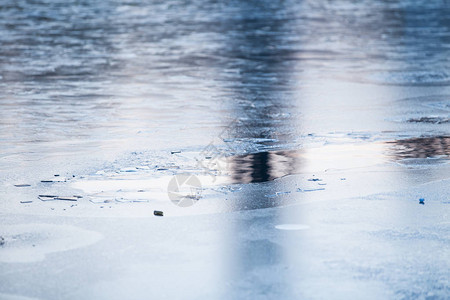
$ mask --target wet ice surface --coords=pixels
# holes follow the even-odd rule
[[[449,294],[449,201],[450,78],[449,71],[450,6],[437,1],[374,1],[352,2],[304,1],[300,2],[250,1],[52,1],[8,1],[0,6],[0,212],[0,299],[75,299],[220,298],[349,299],[353,298],[446,299]],[[193,207],[179,208],[169,201],[167,187],[174,174],[194,174],[202,181],[201,197]],[[154,217],[153,210],[164,211],[164,217]]]

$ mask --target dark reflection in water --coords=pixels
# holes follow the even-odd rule
[[[436,137],[428,137],[407,139],[388,142],[388,145],[392,146],[391,151],[392,155],[399,159],[414,158],[429,158],[445,156],[450,156],[450,137],[446,136],[438,136]]]
[[[227,161],[232,183],[244,184],[270,181],[287,175],[298,174],[301,170],[301,163],[306,161],[310,164],[317,164],[317,162],[307,160],[304,156],[305,151],[314,152],[314,149],[306,150],[305,149],[286,151],[282,150],[274,151],[267,151],[243,155],[231,156]],[[379,149],[385,149],[384,154],[386,158],[379,161],[379,163],[383,163],[389,158],[394,158],[395,160],[433,158],[445,158],[450,156],[450,137],[446,136],[439,136],[435,137],[428,137],[405,139],[398,140],[381,143],[382,148],[379,148],[380,143],[367,144],[367,147],[353,148],[348,145],[333,146],[329,147],[325,146],[321,148],[322,155],[334,157],[338,154],[341,161],[347,161],[350,167],[352,164],[353,156],[355,156],[369,160],[374,153],[381,154],[376,152]],[[254,201],[261,207],[261,198]],[[325,165],[326,168],[333,168],[332,161],[330,161],[330,165]],[[312,159],[321,160],[320,156],[308,159]],[[253,205],[246,202],[244,206]]]
[[[407,120],[407,122],[412,123],[424,123],[437,124],[441,124],[450,123],[450,119],[449,118],[441,117],[422,117],[418,118],[412,118]]]
[[[290,174],[294,174],[298,171],[297,166],[299,162],[299,156],[302,151],[271,151],[267,152],[261,152],[252,154],[236,156],[229,159],[232,176],[232,183],[249,183],[270,181]]]

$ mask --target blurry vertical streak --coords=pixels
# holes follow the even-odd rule
[[[296,40],[292,41],[292,21],[296,16],[288,2],[268,1],[234,1],[227,11],[226,30],[220,55],[227,59],[227,64],[222,67],[222,85],[230,94],[229,105],[236,120],[228,131],[227,142],[230,149],[235,153],[251,152],[251,154],[239,155],[230,160],[230,166],[234,181],[244,183],[269,181],[284,173],[294,172],[297,167],[297,157],[286,151],[267,151],[290,143],[295,138],[288,129],[295,125],[298,109],[293,101],[296,85],[293,79],[293,63],[297,49]],[[235,296],[247,290],[258,290],[258,296],[282,295],[288,297],[290,290],[289,284],[282,275],[275,277],[271,276],[265,277],[266,267],[275,265],[282,269],[289,263],[285,260],[281,246],[273,239],[260,238],[256,235],[242,243],[234,237],[251,235],[255,227],[268,231],[278,220],[277,214],[262,217],[242,218],[238,216],[228,227],[228,252],[225,258],[229,267],[228,274],[228,295]],[[233,201],[239,206],[233,209],[242,210],[273,206],[274,199],[266,197],[262,189],[251,194],[237,195]]]

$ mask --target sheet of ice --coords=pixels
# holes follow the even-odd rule
[[[46,255],[53,253],[65,251],[87,246],[99,241],[102,237],[99,233],[78,228],[73,226],[65,225],[39,224],[20,224],[18,225],[2,225],[1,234],[4,239],[4,243],[0,248],[0,262],[13,263],[20,262],[20,263],[41,261],[45,259]]]
[[[278,224],[280,225],[276,225],[275,228],[281,230],[305,230],[311,228],[307,225],[303,224]]]
[[[0,293],[0,298],[4,300],[40,300],[37,298],[33,298],[17,295],[10,294]]]

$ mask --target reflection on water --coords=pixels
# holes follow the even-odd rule
[[[430,158],[448,158],[450,155],[450,137],[446,136],[439,136],[435,137],[428,137],[396,140],[383,143],[371,143],[332,145],[317,148],[286,151],[270,151],[227,157],[227,171],[231,177],[231,183],[240,183],[264,182],[305,171],[322,171],[328,169],[348,169],[368,167],[378,164],[383,164],[390,158],[395,158],[396,160]]]
[[[407,139],[390,142],[387,144],[391,146],[392,155],[399,159],[414,158],[430,158],[446,156],[446,157],[450,156],[450,137],[446,136],[438,136],[436,137],[428,137]]]
[[[413,123],[426,123],[437,124],[441,124],[450,123],[450,119],[449,118],[433,117],[423,117],[419,118],[415,118],[409,119],[406,121]]]
[[[233,157],[228,160],[230,164],[229,168],[230,168],[233,183],[242,183],[263,182],[268,181],[285,176],[285,175],[294,174],[297,172],[299,152],[291,151],[272,151],[270,152],[262,152],[246,155],[242,155]]]

